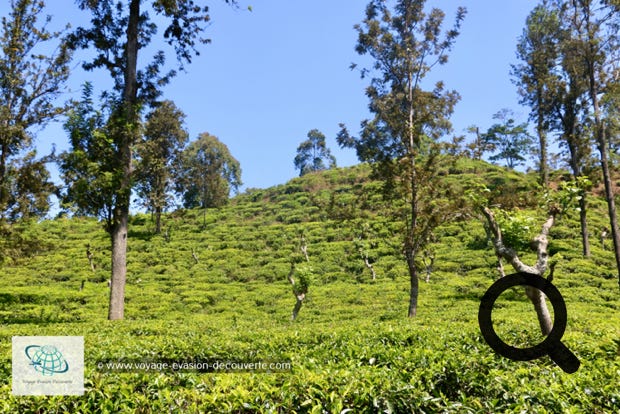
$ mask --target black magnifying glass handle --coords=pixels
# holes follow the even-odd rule
[[[579,359],[571,352],[569,348],[565,346],[562,342],[558,341],[553,343],[553,346],[548,348],[548,354],[553,361],[564,371],[571,374],[575,372],[579,369],[580,363]]]

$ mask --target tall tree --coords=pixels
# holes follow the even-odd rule
[[[591,171],[591,140],[587,131],[589,106],[587,102],[588,83],[587,78],[587,66],[582,53],[583,47],[581,40],[571,37],[570,30],[566,30],[566,22],[562,22],[562,27],[559,28],[557,36],[560,41],[560,48],[561,60],[558,66],[558,78],[556,91],[553,98],[553,107],[551,113],[553,117],[552,127],[559,132],[560,146],[566,149],[568,153],[568,163],[575,181],[584,182],[579,178],[588,175]],[[583,256],[590,257],[590,246],[587,219],[587,193],[582,187],[579,202],[580,222]]]
[[[568,23],[561,19],[562,1],[548,0],[543,2],[534,8],[528,17],[525,28],[517,46],[518,56],[522,62],[512,67],[512,72],[522,98],[522,103],[532,107],[531,116],[536,122],[540,145],[540,154],[545,149],[547,132],[554,131],[558,133],[560,147],[564,148],[568,154],[568,162],[575,180],[581,183],[586,181],[580,178],[587,174],[590,154],[590,140],[586,133],[588,105],[585,104],[587,89],[586,65],[583,57],[581,40],[574,38],[566,27]],[[590,253],[587,219],[587,209],[586,192],[584,188],[579,201],[583,254],[588,257]]]
[[[618,80],[617,63],[620,58],[620,3],[604,0],[567,0],[561,7],[561,17],[570,31],[570,37],[579,41],[574,44],[579,50],[581,57],[586,69],[587,88],[595,142],[600,155],[600,161],[607,201],[611,232],[618,274],[618,281],[620,286],[620,235],[617,217],[608,152],[609,140],[603,108],[604,97],[613,94],[614,88]]]
[[[308,139],[302,142],[297,149],[297,154],[294,160],[295,167],[300,171],[300,177],[308,173],[323,170],[327,168],[332,168],[336,166],[336,160],[329,149],[326,146],[325,135],[315,128],[307,133]]]
[[[527,131],[527,123],[516,124],[513,112],[507,109],[503,109],[492,117],[500,122],[492,125],[482,137],[486,147],[497,153],[489,157],[490,161],[505,160],[507,167],[513,169],[517,166],[522,164],[527,160],[524,156],[528,151],[532,142],[532,138]]]
[[[188,134],[183,125],[185,114],[170,101],[164,101],[147,115],[144,134],[136,148],[138,160],[136,171],[137,192],[141,199],[144,206],[155,215],[156,234],[161,232],[161,214],[171,203],[170,193],[173,188],[172,171],[173,165],[177,163],[180,154],[188,139]]]
[[[181,154],[175,176],[177,191],[183,198],[184,207],[189,208],[200,207],[204,209],[222,206],[227,202],[231,189],[236,191],[241,184],[241,169],[239,163],[231,154],[226,145],[213,136],[207,133],[203,133],[185,148]]]
[[[157,26],[153,21],[150,14],[142,9],[142,0],[130,0],[126,4],[112,0],[78,0],[79,8],[91,12],[91,27],[77,29],[70,40],[74,48],[94,48],[95,57],[83,65],[86,70],[105,68],[113,79],[118,101],[113,115],[115,127],[110,138],[114,143],[115,153],[118,163],[119,178],[112,211],[112,223],[109,229],[112,248],[110,303],[108,318],[114,320],[124,318],[124,307],[129,208],[132,183],[132,147],[138,140],[140,132],[140,108],[149,105],[158,95],[161,87],[175,75],[174,70],[161,75],[161,69],[165,59],[164,51],[158,51],[148,65],[138,68],[138,51],[148,46],[157,31]],[[190,62],[196,51],[196,41],[207,43],[201,36],[209,19],[206,6],[198,6],[191,0],[150,0],[152,12],[161,17],[160,22],[168,22],[163,32],[163,40],[173,47],[180,66]]]
[[[517,45],[517,56],[522,63],[512,66],[511,72],[517,85],[522,104],[528,105],[531,109],[530,118],[535,121],[539,144],[539,161],[540,181],[547,188],[549,179],[548,152],[547,134],[549,130],[549,115],[555,89],[554,83],[556,79],[554,72],[559,56],[559,17],[544,1],[543,4],[537,5],[527,18],[525,27]]]
[[[449,216],[451,209],[440,200],[455,200],[457,197],[442,198],[437,178],[439,158],[437,145],[432,144],[452,128],[448,120],[459,97],[455,91],[446,91],[442,82],[438,82],[430,92],[422,89],[422,82],[435,65],[447,63],[447,53],[453,46],[466,12],[464,8],[458,9],[453,29],[443,32],[442,25],[445,15],[440,9],[433,8],[428,14],[424,12],[425,0],[398,0],[392,11],[387,0],[373,0],[368,4],[364,22],[355,26],[358,33],[357,52],[361,55],[370,55],[373,63],[371,69],[362,69],[362,77],[373,75],[370,85],[366,91],[374,118],[362,122],[360,138],[351,137],[345,127],[338,135],[339,145],[355,148],[360,160],[372,162],[374,175],[384,180],[386,193],[405,200],[402,216],[403,230],[403,251],[409,271],[410,283],[409,317],[416,316],[418,295],[418,272],[416,257],[428,242],[433,229]]]
[[[0,39],[0,216],[4,218],[8,216],[20,216],[28,210],[27,205],[14,204],[25,200],[21,196],[11,191],[11,183],[15,184],[18,179],[24,185],[24,177],[35,173],[43,180],[48,175],[43,161],[35,161],[31,152],[22,159],[17,158],[21,152],[31,147],[33,135],[30,129],[34,126],[40,127],[63,112],[66,107],[56,105],[55,101],[63,91],[63,86],[68,77],[71,54],[60,32],[50,32],[44,27],[52,19],[48,15],[41,24],[40,18],[44,8],[44,2],[36,0],[11,0],[9,16],[2,17]],[[48,185],[38,188],[44,192],[33,196],[38,199],[36,208],[30,209],[30,213],[48,211],[41,203],[49,196]],[[54,53],[47,55],[39,53],[42,47],[55,49]],[[36,186],[25,190],[29,192],[35,191]],[[28,171],[20,171],[23,166]],[[19,187],[12,186],[15,191]]]

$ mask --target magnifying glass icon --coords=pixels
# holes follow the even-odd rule
[[[563,370],[568,373],[573,373],[577,371],[580,365],[580,361],[561,341],[567,322],[567,313],[565,303],[558,289],[549,281],[538,275],[521,272],[503,277],[494,282],[482,298],[478,315],[478,319],[481,332],[485,340],[494,351],[503,356],[513,360],[524,361],[532,360],[547,355]],[[509,288],[518,285],[532,286],[539,289],[549,298],[554,310],[554,322],[552,330],[542,342],[532,347],[526,348],[518,348],[510,346],[501,340],[494,330],[491,315],[494,304],[500,294]]]

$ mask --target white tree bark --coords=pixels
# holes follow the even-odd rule
[[[532,244],[537,253],[537,263],[533,266],[527,265],[520,260],[516,251],[504,245],[500,229],[491,210],[483,206],[482,211],[487,220],[492,234],[495,251],[498,257],[506,260],[518,272],[528,273],[542,276],[547,269],[548,261],[548,254],[547,250],[548,244],[548,234],[555,221],[555,217],[558,212],[554,209],[551,210],[547,219],[543,225],[541,231],[534,239]],[[545,296],[541,291],[534,287],[526,286],[525,291],[526,295],[534,305],[537,315],[542,334],[546,336],[551,332],[552,326],[552,322],[550,314],[545,301]]]

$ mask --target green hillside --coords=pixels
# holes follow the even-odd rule
[[[517,363],[494,354],[480,335],[477,320],[479,300],[497,276],[496,259],[480,219],[474,216],[440,226],[431,249],[435,258],[429,281],[421,283],[418,317],[406,318],[409,289],[408,273],[400,251],[395,205],[382,201],[381,184],[370,179],[370,167],[363,165],[309,174],[270,189],[252,189],[232,199],[229,205],[217,210],[178,210],[163,217],[163,235],[153,235],[154,224],[146,213],[131,217],[125,321],[108,322],[109,240],[96,219],[63,217],[22,226],[22,232],[2,242],[0,305],[0,412],[153,412],[327,412],[551,412],[620,412],[620,306],[613,255],[595,236],[607,223],[604,201],[593,196],[590,202],[592,258],[581,257],[578,217],[563,216],[551,232],[550,251],[557,261],[554,283],[567,301],[568,326],[562,341],[579,357],[582,366],[576,374],[565,374],[549,358]],[[12,335],[79,335],[85,337],[86,393],[83,397],[16,397],[11,395],[11,339]],[[491,189],[492,203],[536,214],[536,178],[467,159],[444,169],[445,179],[465,184],[480,179]],[[289,361],[291,368],[276,372],[107,372],[96,365],[101,361],[206,361]],[[539,340],[535,312],[519,288],[504,294],[494,313],[502,338],[522,347]],[[309,294],[296,321],[290,321],[295,298],[287,278],[292,257],[301,255],[302,235],[307,247],[309,261],[298,266],[310,277]],[[360,246],[367,252],[378,276],[374,281],[360,256]],[[93,271],[87,257],[87,247],[93,255]],[[531,262],[533,253],[522,256]]]

